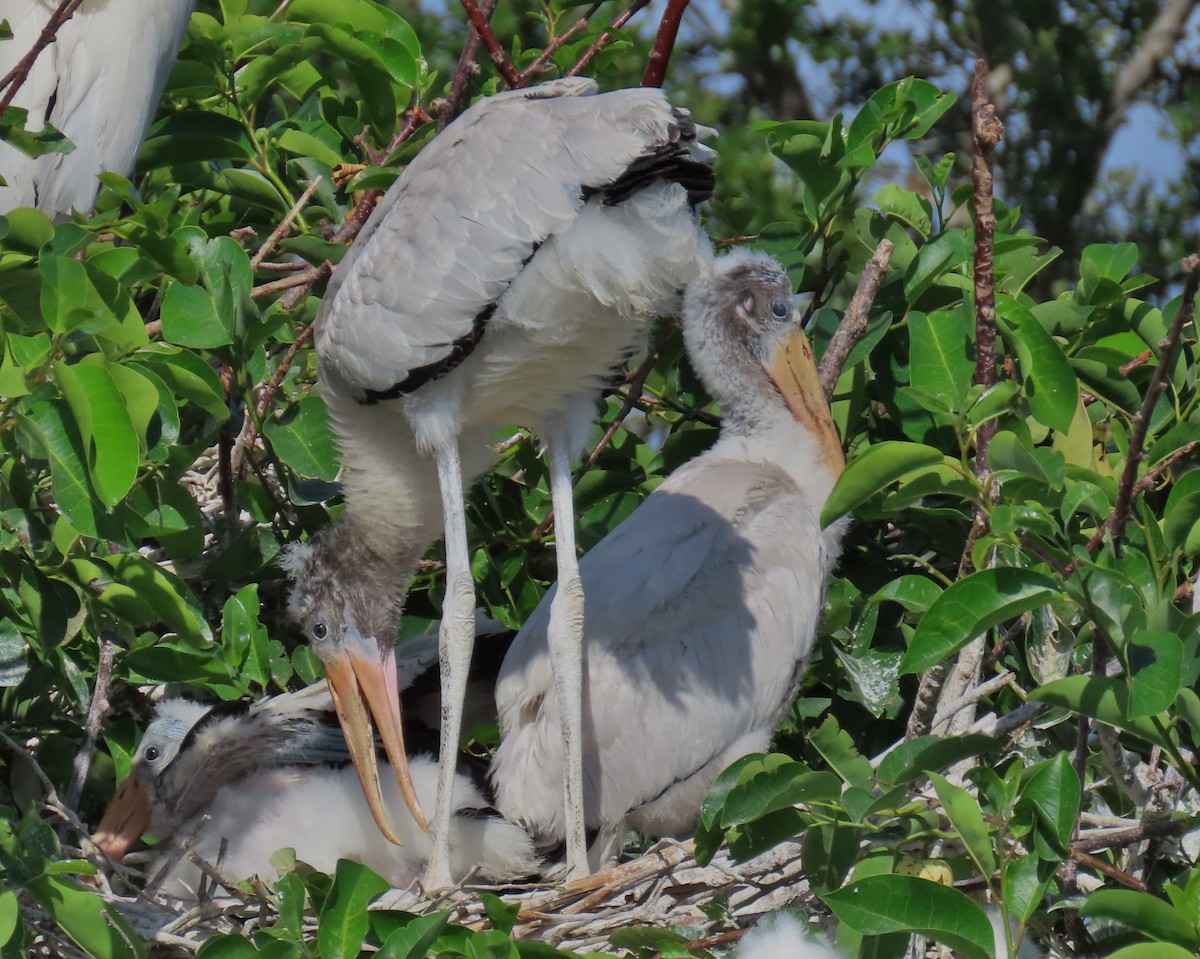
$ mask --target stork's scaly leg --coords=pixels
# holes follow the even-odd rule
[[[555,524],[555,545],[558,574],[557,593],[552,603],[548,632],[548,639],[563,738],[566,860],[568,881],[589,874],[586,845],[583,785],[582,727],[582,696],[584,597],[576,553],[572,477],[568,444],[562,431],[551,427],[546,433]]]
[[[475,633],[474,614],[475,595],[468,553],[463,481],[457,440],[452,440],[437,450],[436,455],[445,529],[446,563],[446,587],[440,631],[441,709],[440,763],[437,798],[433,822],[433,848],[426,870],[424,884],[427,892],[448,887],[453,883],[449,867],[449,831],[453,800],[452,792],[459,746],[468,673]]]

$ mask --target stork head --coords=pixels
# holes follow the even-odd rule
[[[160,779],[176,757],[189,730],[209,710],[209,706],[182,699],[171,699],[160,704],[156,718],[147,728],[131,765],[130,771],[110,802],[93,838],[97,846],[112,860],[120,861],[133,843],[152,827],[156,833],[171,834],[180,824],[171,817],[168,804],[158,788]]]
[[[380,557],[350,523],[342,522],[329,527],[311,543],[292,545],[281,561],[294,584],[289,601],[289,612],[301,627],[323,665],[336,712],[371,812],[384,837],[401,846],[387,814],[380,785],[374,733],[379,735],[408,808],[422,829],[429,831],[413,785],[404,744],[394,649],[403,584],[395,584],[392,571],[405,568],[395,557]]]
[[[845,466],[844,454],[820,383],[812,349],[803,331],[787,272],[777,261],[763,253],[737,250],[715,262],[712,276],[691,285],[684,300],[684,334],[689,356],[698,374],[726,412],[730,427],[751,429],[781,403],[812,437],[823,461],[835,477]]]

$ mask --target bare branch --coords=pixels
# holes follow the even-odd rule
[[[6,90],[0,100],[0,117],[4,114],[22,85],[28,77],[34,63],[40,54],[55,38],[58,30],[76,11],[83,0],[62,0],[54,11],[32,47],[4,77],[0,79],[0,90]]]
[[[822,357],[818,373],[827,403],[831,398],[835,387],[851,351],[866,331],[870,312],[883,276],[886,272],[893,250],[893,242],[885,239],[880,241],[874,253],[864,267],[857,288],[837,329]]]
[[[521,81],[526,82],[543,70],[555,52],[571,39],[586,28],[591,18],[598,10],[602,3],[598,2],[593,4],[578,20],[562,33],[550,40],[545,48],[530,65],[520,72]]]
[[[1125,465],[1118,488],[1118,493],[1109,528],[1114,548],[1119,551],[1128,517],[1128,512],[1152,414],[1159,395],[1165,387],[1167,376],[1174,362],[1175,354],[1184,326],[1191,322],[1195,311],[1195,299],[1200,281],[1200,254],[1193,254],[1183,260],[1182,267],[1185,278],[1182,300],[1171,326],[1158,345],[1158,360],[1140,408],[1134,419]]]
[[[66,795],[65,803],[72,810],[77,808],[101,726],[109,707],[108,697],[111,684],[114,659],[114,643],[108,635],[102,634],[98,642],[98,662],[95,681],[84,726],[85,738],[74,760],[72,776]]]
[[[655,38],[641,82],[643,87],[661,87],[665,78],[671,55],[675,45],[682,17],[691,0],[669,0]]]
[[[1109,99],[1109,116],[1107,122],[1110,133],[1120,124],[1136,96],[1155,75],[1183,38],[1188,21],[1199,0],[1171,0],[1162,9],[1147,31],[1141,47],[1126,62],[1118,75]]]
[[[520,88],[524,83],[491,29],[487,17],[474,0],[460,0],[463,8],[504,80],[512,88]]]
[[[610,29],[602,33],[588,48],[579,59],[567,72],[566,76],[576,76],[582,73],[600,51],[615,39],[618,31],[625,26],[632,17],[649,4],[650,0],[636,0],[616,18],[612,22]]]
[[[267,239],[253,256],[250,261],[252,269],[258,269],[265,257],[271,253],[278,242],[291,231],[291,227],[299,213],[307,203],[321,182],[321,176],[316,176],[295,203],[284,218],[275,228]]]
[[[473,25],[469,24],[466,39],[456,67],[447,97],[438,111],[438,131],[444,129],[461,111],[463,99],[471,77],[479,73],[478,60],[478,52],[480,44],[480,35]],[[483,0],[481,7],[482,15],[489,20],[499,0]]]

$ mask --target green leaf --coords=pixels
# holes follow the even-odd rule
[[[1099,889],[1090,894],[1080,910],[1081,917],[1106,918],[1120,923],[1158,942],[1173,943],[1194,953],[1200,950],[1200,936],[1194,924],[1173,906],[1154,896],[1132,890],[1114,889]]]
[[[227,314],[223,314],[213,296],[201,286],[173,282],[167,289],[162,302],[162,331],[164,339],[179,346],[210,349],[233,343],[233,317]]]
[[[105,902],[99,895],[67,877],[56,875],[41,875],[27,882],[25,887],[53,919],[79,947],[95,959],[144,959],[145,951],[140,938],[116,908]]]
[[[996,870],[996,863],[989,831],[984,821],[983,814],[978,801],[964,789],[951,783],[936,772],[930,772],[929,775],[944,811],[988,885]]]
[[[909,316],[912,386],[938,399],[950,409],[957,411],[973,381],[975,364],[972,331],[973,317],[965,304],[957,309],[939,311],[928,315],[914,310]]]
[[[872,603],[889,600],[899,603],[908,611],[925,612],[943,591],[937,583],[927,577],[913,574],[897,577],[880,588],[871,598]]]
[[[1128,946],[1109,954],[1108,959],[1195,959],[1196,953],[1170,943],[1158,943],[1154,944],[1143,944]]]
[[[1139,631],[1130,639],[1125,652],[1129,667],[1130,695],[1128,716],[1132,719],[1153,715],[1166,711],[1174,702],[1181,687],[1184,651],[1182,642],[1178,634],[1162,631]]]
[[[317,941],[321,959],[358,959],[368,927],[367,905],[390,887],[389,883],[365,866],[349,860],[339,860],[332,885],[320,912]]]
[[[998,749],[998,744],[990,737],[979,735],[947,737],[928,735],[904,741],[888,752],[878,767],[877,776],[881,782],[896,785],[907,785],[928,771],[945,769],[963,760],[994,752]]]
[[[1079,402],[1077,378],[1061,347],[1030,312],[1008,296],[997,296],[997,304],[1001,325],[1018,358],[1028,400],[1037,420],[1044,425],[1064,433],[1069,430]]]
[[[1044,828],[1043,835],[1047,837],[1056,853],[1064,858],[1068,855],[1069,845],[1073,836],[1081,798],[1081,785],[1067,754],[1064,750],[1042,765],[1024,785],[1018,803],[1018,808],[1031,808]]]
[[[881,935],[900,932],[922,934],[951,947],[968,959],[993,959],[995,946],[993,929],[984,911],[966,895],[952,888],[918,878],[895,875],[877,875],[855,880],[822,898],[840,920],[864,935]]]
[[[16,930],[19,917],[19,905],[15,893],[10,889],[0,886],[0,947],[8,943]]]
[[[886,441],[869,447],[850,462],[839,477],[822,510],[821,523],[824,528],[891,484],[935,465],[940,466],[944,460],[943,454],[935,448],[921,444],[896,441]]]
[[[340,468],[340,458],[329,424],[325,405],[319,396],[308,395],[288,411],[282,419],[268,421],[264,426],[263,432],[280,459],[302,476],[319,478],[330,481],[335,480]],[[578,508],[582,510],[583,506],[577,498]]]
[[[424,959],[433,945],[446,929],[449,921],[449,910],[425,916],[415,917],[405,926],[391,933],[384,942],[376,955],[376,959]]]
[[[199,604],[186,584],[176,576],[136,553],[121,553],[103,557],[102,561],[111,569],[117,581],[130,587],[142,601],[152,609],[157,620],[167,625],[182,638],[195,645],[206,645],[212,641],[211,631],[201,612]]]
[[[932,667],[992,627],[1060,597],[1061,587],[1055,580],[1035,571],[1012,567],[999,567],[978,571],[952,584],[932,605],[919,623],[901,663],[901,674],[919,673]]]
[[[1072,710],[1130,733],[1154,745],[1170,746],[1156,725],[1147,717],[1134,718],[1129,716],[1128,688],[1122,680],[1080,675],[1059,679],[1031,691],[1028,698]]]
[[[858,751],[849,735],[842,730],[833,716],[828,716],[821,726],[811,734],[811,744],[820,754],[831,768],[848,784],[866,789],[870,789],[872,777],[870,761]]]
[[[122,500],[136,478],[139,459],[139,443],[123,398],[108,370],[95,364],[81,363],[71,366],[56,362],[53,366],[55,379],[70,405],[88,456],[89,473],[93,487],[104,506],[111,508]]]

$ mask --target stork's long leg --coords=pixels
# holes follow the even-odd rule
[[[548,640],[563,736],[565,828],[568,880],[587,875],[589,871],[587,859],[583,787],[582,728],[582,696],[584,597],[576,552],[570,449],[563,430],[552,426],[546,431],[555,526],[555,544],[558,575],[557,592],[552,604],[548,632]]]
[[[440,632],[441,710],[440,762],[437,799],[433,822],[433,849],[425,874],[425,890],[443,889],[453,884],[449,866],[449,833],[455,775],[468,673],[475,633],[474,614],[475,593],[470,568],[466,525],[463,480],[457,440],[452,440],[438,448],[436,455],[445,529],[446,561],[446,588]]]

